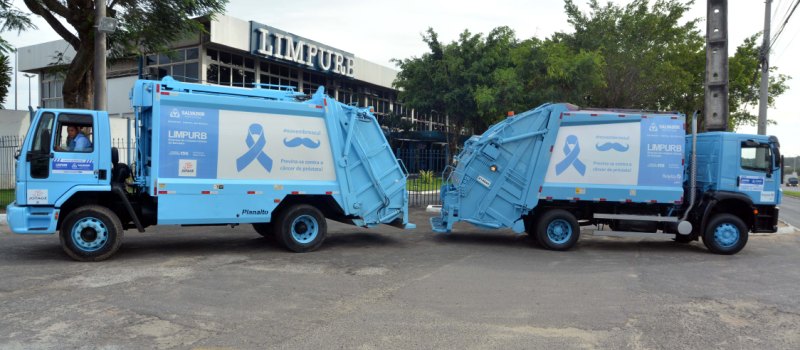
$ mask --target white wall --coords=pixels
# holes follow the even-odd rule
[[[16,110],[0,110],[0,136],[15,136],[24,137],[28,129],[29,123],[29,115],[28,111]]]
[[[249,52],[250,48],[250,22],[224,15],[219,15],[211,22],[210,35],[211,42],[218,43],[233,48]]]
[[[56,62],[55,56],[59,53],[64,52],[65,63],[69,63],[75,55],[75,52],[69,44],[63,40],[57,40],[49,42],[22,47],[18,49],[19,54],[18,59],[19,71],[24,71],[33,72],[48,67]]]
[[[130,104],[129,94],[134,85],[135,81],[137,80],[137,76],[128,76],[130,77],[113,78],[107,80],[107,105],[109,114],[132,114],[133,110]]]

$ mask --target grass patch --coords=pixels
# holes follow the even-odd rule
[[[0,212],[5,212],[6,208],[7,205],[14,201],[15,197],[14,189],[0,189]]]
[[[786,195],[793,197],[800,198],[800,191],[789,191],[785,190],[784,189],[783,194]]]

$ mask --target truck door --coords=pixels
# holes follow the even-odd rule
[[[754,204],[775,204],[777,199],[776,189],[780,180],[774,172],[774,165],[772,147],[767,143],[761,143],[750,140],[746,140],[740,142],[740,167],[739,174],[737,178],[737,185],[739,191],[748,195],[752,200]]]
[[[94,146],[96,114],[89,112],[64,112],[58,113],[47,111],[42,113],[30,145],[30,150],[27,154],[28,168],[26,175],[27,204],[34,205],[52,205],[65,193],[72,187],[82,185],[95,185],[99,183],[97,169],[98,151]]]

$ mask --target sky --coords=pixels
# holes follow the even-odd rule
[[[390,60],[423,55],[428,49],[421,39],[422,33],[430,26],[438,33],[441,41],[450,42],[466,29],[474,33],[487,33],[496,27],[505,25],[515,30],[518,38],[525,39],[532,37],[545,38],[556,32],[571,32],[561,0],[496,0],[492,2],[468,0],[433,0],[379,1],[353,0],[337,1],[321,0],[291,1],[231,0],[226,9],[228,15],[242,19],[260,22],[356,55],[366,60],[396,68]],[[800,99],[800,37],[800,9],[787,23],[783,32],[773,46],[770,56],[770,66],[778,66],[778,73],[794,77],[788,81],[789,90],[777,99],[774,107],[768,110],[768,117],[778,124],[768,126],[767,132],[778,137],[781,142],[783,154],[789,156],[800,155],[800,114],[793,104]],[[729,50],[730,56],[746,38],[764,29],[764,1],[752,0],[729,0]],[[20,47],[60,39],[41,18],[34,18],[39,29],[21,33],[2,33],[3,37],[14,45]],[[773,0],[772,34],[782,25],[792,0]],[[706,1],[698,0],[692,7],[686,19],[700,18],[699,30],[705,32]],[[19,73],[18,108],[25,109],[28,101],[28,80]],[[6,108],[14,108],[14,90],[12,82],[11,93],[6,102]],[[36,101],[39,93],[34,78],[30,96]],[[756,127],[744,126],[736,131],[744,133],[756,133]],[[582,8],[588,11],[587,0],[574,0]],[[20,9],[27,10],[22,0],[15,0],[14,4]],[[628,0],[614,0],[613,3],[626,4]]]

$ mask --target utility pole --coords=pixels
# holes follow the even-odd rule
[[[759,111],[757,129],[757,133],[760,135],[766,135],[767,119],[768,95],[769,73],[769,58],[770,36],[771,2],[771,0],[766,0],[765,9],[765,18],[763,36],[763,42],[761,50],[761,80],[759,106]]]
[[[728,126],[729,110],[728,98],[729,94],[728,63],[728,34],[727,15],[728,11],[727,0],[707,0],[706,58],[705,91],[705,109],[704,113],[705,127],[706,131],[726,131]]]
[[[18,110],[18,77],[19,73],[18,68],[18,50],[15,50],[15,54],[14,75],[14,93],[15,97],[14,106],[14,110]]]
[[[106,17],[106,0],[95,0],[95,22],[96,26],[94,46],[95,51],[94,62],[94,110],[106,110],[106,33],[101,30],[101,20]]]
[[[35,77],[37,75],[33,74],[29,74],[25,73],[24,75],[27,79],[28,77],[28,108],[30,109],[32,106],[32,100],[31,96],[32,92],[31,85],[31,78]]]

